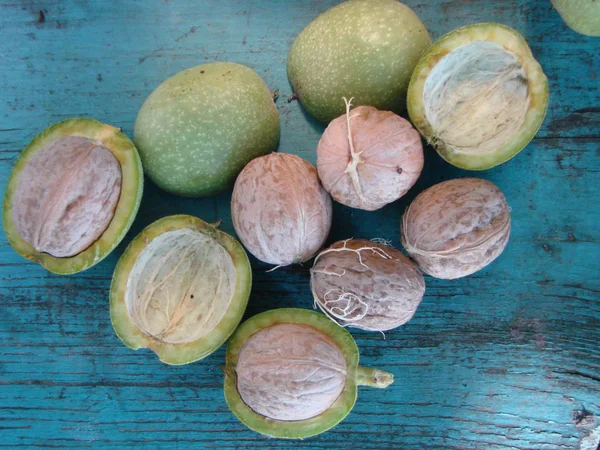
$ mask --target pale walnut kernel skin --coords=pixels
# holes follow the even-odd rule
[[[504,195],[497,186],[486,180],[471,178],[464,178],[446,181],[433,186],[418,195],[405,212],[402,221],[402,245],[425,273],[435,277],[445,279],[454,279],[466,276],[476,272],[489,264],[501,254],[508,242],[511,228],[510,211]]]
[[[237,178],[232,195],[231,205],[232,217],[235,231],[246,248],[258,259],[267,263],[283,266],[308,260],[322,247],[329,233],[332,219],[332,206],[330,197],[320,184],[316,169],[309,163],[298,156],[280,153],[274,153],[254,159],[246,166]]]
[[[335,200],[347,206],[369,211],[376,210],[402,197],[415,184],[421,173],[424,161],[422,144],[419,132],[406,120],[390,111],[382,111],[370,106],[359,106],[331,122],[320,139],[317,149],[317,169],[323,186]],[[350,114],[350,128],[352,139],[352,148],[348,136],[348,114]]]
[[[195,341],[209,334],[223,318],[232,301],[236,281],[234,264],[228,252],[210,235],[187,228],[165,232],[151,241],[140,253],[129,274],[125,299],[130,317],[136,326],[148,336],[160,342],[171,344],[183,344]]]
[[[295,421],[308,419],[316,416],[329,409],[342,392],[345,386],[347,375],[347,365],[343,353],[334,341],[324,333],[310,326],[290,323],[280,323],[262,329],[251,335],[241,348],[235,370],[237,378],[237,389],[244,403],[260,415],[279,421]]]
[[[425,282],[417,266],[408,258],[395,248],[363,239],[351,239],[337,242],[328,249],[319,254],[311,271],[311,286],[315,303],[322,311],[340,325],[374,331],[387,331],[402,325],[412,318],[423,297],[425,290]]]
[[[23,239],[27,242],[38,252],[44,252],[58,258],[75,256],[97,241],[107,228],[112,220],[120,196],[122,176],[120,164],[112,153],[98,142],[84,137],[76,136],[66,136],[54,141],[34,154],[19,176],[18,184],[13,200],[14,219],[17,230]]]
[[[507,144],[519,130],[523,124],[530,104],[527,76],[516,54],[508,51],[498,43],[478,41],[458,48],[441,59],[431,71],[425,83],[423,93],[423,103],[426,117],[435,133],[431,141],[437,146],[475,157],[492,153]]]

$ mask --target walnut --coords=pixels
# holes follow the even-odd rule
[[[257,413],[275,420],[286,421],[296,421],[315,417],[328,409],[343,391],[347,376],[346,361],[342,352],[333,340],[324,333],[310,326],[290,323],[281,323],[264,328],[250,336],[241,349],[236,368],[238,391],[243,401]]]
[[[122,175],[120,164],[112,153],[99,142],[88,138],[77,136],[68,136],[57,139],[35,153],[20,173],[17,187],[13,199],[14,219],[18,234],[38,252],[44,252],[56,257],[69,257],[79,254],[95,242],[107,228],[112,220],[120,196]]]
[[[389,246],[362,239],[350,239],[335,243],[316,257],[311,273],[311,286],[315,303],[325,314],[341,325],[376,331],[385,331],[398,327],[411,319],[423,297],[425,289],[424,279],[417,266],[399,251]]]
[[[280,153],[273,153],[255,159],[246,166],[236,180],[231,202],[233,224],[238,236],[246,248],[257,258],[267,263],[283,266],[308,260],[322,247],[329,233],[332,219],[332,208],[331,199],[318,180],[316,169],[309,163],[298,156]]]
[[[454,279],[469,275],[481,269],[489,264],[502,253],[508,241],[511,227],[509,207],[503,194],[492,182],[474,178],[464,178],[446,181],[433,186],[418,195],[405,212],[402,221],[402,241],[406,250],[425,272],[434,277],[446,279]]]
[[[317,150],[317,165],[319,176],[324,187],[335,200],[347,206],[370,211],[379,209],[403,196],[415,183],[419,177],[423,167],[423,150],[420,135],[408,121],[389,111],[380,111],[370,106],[360,106],[350,111],[350,102],[346,101],[347,113],[331,122],[320,139]]]

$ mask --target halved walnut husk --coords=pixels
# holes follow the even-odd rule
[[[175,215],[158,220],[142,231],[130,244],[116,266],[110,293],[110,310],[113,327],[121,340],[132,349],[151,348],[164,363],[175,365],[186,364],[205,357],[222,345],[238,325],[245,310],[251,287],[251,271],[247,255],[242,247],[234,238],[218,230],[216,226],[189,215]]]
[[[40,134],[28,145],[19,158],[10,177],[4,200],[3,224],[8,240],[19,254],[40,264],[50,271],[61,274],[71,274],[87,269],[102,260],[117,246],[131,226],[139,207],[143,188],[142,166],[135,146],[119,129],[88,118],[66,120],[52,126]]]

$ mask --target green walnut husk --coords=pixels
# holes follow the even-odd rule
[[[176,215],[163,218],[146,227],[129,245],[116,266],[110,290],[110,314],[113,327],[118,337],[131,349],[149,348],[165,363],[173,365],[187,364],[206,357],[222,345],[233,332],[243,316],[251,289],[252,275],[248,257],[242,246],[231,236],[218,230],[216,226],[189,215]]]
[[[600,36],[600,1],[596,0],[551,0],[553,5],[568,26],[575,31],[581,34],[589,36]]]
[[[146,174],[161,188],[174,194],[193,197],[212,195],[230,188],[239,172],[252,159],[275,150],[280,135],[279,116],[270,91],[260,76],[248,67],[230,62],[215,62],[194,67],[180,72],[163,82],[147,99],[140,110],[135,123],[134,140],[139,150]]]
[[[224,391],[227,404],[238,419],[251,429],[265,435],[280,438],[304,438],[319,434],[335,426],[348,415],[356,402],[358,385],[385,388],[393,382],[393,375],[387,372],[359,366],[359,351],[351,335],[322,314],[308,310],[290,308],[272,310],[255,316],[243,323],[236,331],[227,344]]]
[[[16,163],[9,179],[3,206],[3,225],[9,243],[20,255],[41,265],[49,271],[59,274],[73,274],[87,269],[104,259],[121,241],[131,226],[139,208],[143,189],[143,174],[141,162],[135,146],[118,128],[87,118],[73,118],[56,123],[36,136],[23,151]]]
[[[449,33],[433,44],[422,57],[412,76],[407,96],[408,110],[412,123],[445,160],[458,167],[471,170],[484,170],[506,162],[517,154],[528,144],[538,131],[544,119],[548,103],[548,81],[540,65],[534,58],[525,40],[517,31],[498,23],[481,23],[460,28]]]
[[[298,36],[291,47],[287,62],[287,73],[295,93],[306,110],[317,119],[326,123],[346,113],[343,98],[353,98],[353,106],[368,105],[381,110],[389,110],[399,113],[406,109],[406,94],[411,75],[420,57],[431,44],[429,33],[417,15],[407,6],[395,0],[351,0],[335,6],[313,20]]]

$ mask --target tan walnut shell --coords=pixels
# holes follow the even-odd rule
[[[403,196],[416,182],[422,170],[424,161],[422,144],[419,132],[405,119],[389,111],[381,111],[369,106],[360,106],[350,111],[347,103],[349,112],[331,122],[320,139],[317,149],[317,165],[319,176],[324,187],[336,201],[351,207],[371,211],[379,209]]]
[[[76,256],[94,243],[104,232],[113,218],[121,190],[122,175],[119,163],[113,154],[98,141],[79,136],[64,136],[50,143],[33,156],[21,174],[13,202],[16,228],[21,236],[38,252],[44,252],[58,258]]]
[[[306,325],[287,323],[280,323],[258,331],[249,338],[241,349],[236,369],[238,391],[243,401],[257,413],[275,420],[286,421],[302,420],[317,416],[328,409],[340,395],[344,388],[347,376],[347,366],[343,353],[333,340],[322,332]]]
[[[393,247],[363,239],[349,239],[337,242],[317,256],[311,272],[311,287],[315,303],[325,314],[340,325],[375,331],[386,331],[404,324],[412,318],[423,297],[425,290],[425,282],[416,264]]]
[[[497,186],[486,180],[471,178],[461,178],[447,181],[434,185],[417,196],[403,215],[402,224],[402,243],[406,250],[426,273],[437,278],[454,279],[469,275],[488,265],[502,253],[509,239],[511,224],[509,207],[503,194]]]
[[[322,247],[329,233],[332,219],[332,205],[330,197],[320,184],[316,170],[310,163],[295,155],[280,153],[273,153],[252,160],[237,177],[232,196],[231,205],[233,223],[236,233],[246,248],[258,259],[267,263],[283,266],[308,260]]]

